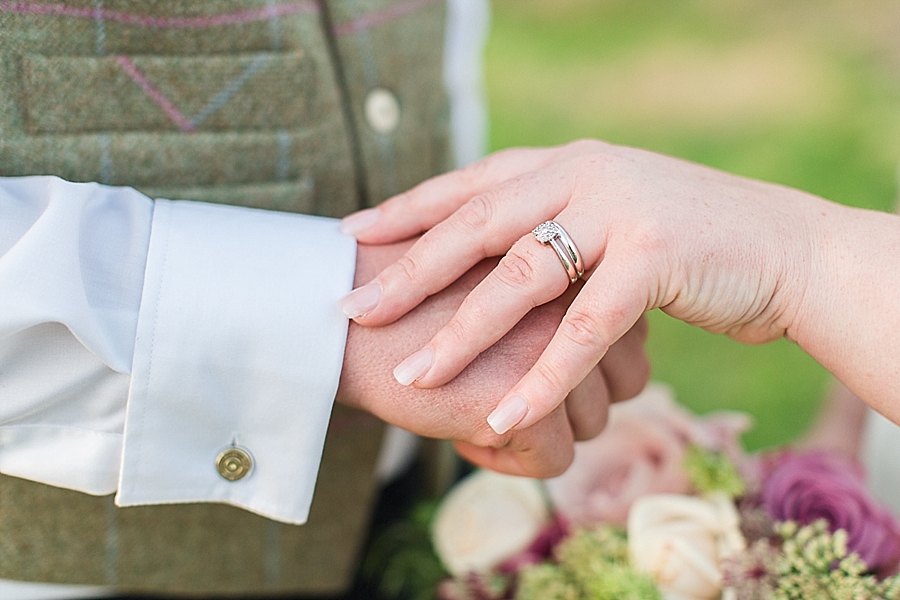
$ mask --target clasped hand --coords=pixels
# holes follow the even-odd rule
[[[523,372],[502,373],[510,387],[493,386],[501,400],[487,419],[494,431],[527,430],[555,411],[639,321],[644,312],[658,307],[677,318],[747,343],[761,343],[789,335],[809,280],[815,223],[803,215],[816,212],[820,199],[798,191],[746,179],[653,153],[594,141],[582,141],[556,148],[506,150],[466,168],[429,180],[375,208],[347,217],[342,227],[365,244],[387,244],[426,232],[401,257],[342,301],[346,315],[367,327],[388,325],[452,284],[487,257],[503,257],[470,292],[449,320],[393,370],[398,383],[423,390],[439,388],[457,377],[477,356],[518,350],[511,341],[502,349],[488,350],[534,310],[565,298],[558,328],[542,341],[539,358]],[[580,249],[586,268],[582,284],[572,285],[554,250],[540,244],[530,232],[535,225],[551,219],[561,224]],[[644,368],[613,360],[605,372],[609,381],[638,379],[626,373]],[[484,402],[472,407],[456,402],[455,411],[483,411]],[[568,415],[574,431],[579,432],[579,408]],[[595,416],[583,435],[597,432]]]
[[[456,440],[459,454],[478,465],[512,474],[546,478],[561,473],[572,461],[573,440],[593,438],[604,426],[608,404],[637,394],[648,380],[649,364],[642,348],[646,329],[642,321],[609,352],[604,360],[544,419],[531,428],[496,434],[484,420],[498,400],[531,368],[557,328],[577,288],[531,312],[494,345],[480,355],[454,380],[433,390],[399,385],[391,375],[392,368],[405,356],[421,346],[453,317],[466,295],[490,272],[497,260],[480,262],[441,292],[432,295],[402,318],[383,327],[363,327],[351,322],[337,401],[369,412],[386,421],[425,436]],[[411,243],[359,246],[355,283],[362,285],[405,253]]]

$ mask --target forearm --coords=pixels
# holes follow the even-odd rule
[[[820,409],[820,413],[812,426],[797,443],[800,448],[825,449],[841,453],[852,458],[859,458],[865,424],[869,410],[864,403],[840,382],[833,381]]]
[[[830,203],[822,203],[821,208],[813,217],[815,236],[812,245],[814,267],[809,274],[808,284],[799,305],[794,323],[788,328],[788,335],[829,370],[866,403],[896,422],[900,422],[900,315],[896,303],[900,295],[900,217],[885,213],[856,209]]]

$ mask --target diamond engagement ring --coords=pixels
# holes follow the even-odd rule
[[[552,246],[566,271],[571,284],[584,274],[584,265],[580,254],[571,238],[559,224],[552,220],[539,224],[532,232],[536,239],[543,244]]]

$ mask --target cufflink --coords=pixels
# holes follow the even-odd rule
[[[248,452],[241,448],[236,447],[232,447],[225,450],[219,454],[216,460],[216,468],[221,477],[229,481],[236,481],[245,477],[250,471],[253,465],[252,460]]]

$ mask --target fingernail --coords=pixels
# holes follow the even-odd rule
[[[340,231],[345,234],[350,235],[354,235],[374,225],[379,220],[381,213],[381,208],[369,208],[349,215],[342,219],[340,223]]]
[[[434,351],[430,347],[426,347],[411,355],[403,361],[394,369],[393,374],[396,380],[402,385],[407,386],[424,376],[431,367],[434,359]]]
[[[499,404],[495,410],[488,416],[487,421],[491,428],[498,434],[503,434],[516,425],[525,417],[528,411],[528,404],[525,398],[520,395],[514,395]]]
[[[382,295],[382,290],[380,284],[376,282],[372,282],[355,289],[338,302],[342,311],[347,317],[352,319],[371,312],[378,304]]]

